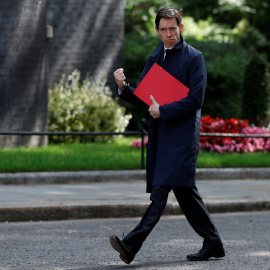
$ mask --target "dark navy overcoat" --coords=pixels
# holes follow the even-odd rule
[[[154,120],[149,113],[148,126],[147,165],[147,192],[151,192],[152,185],[162,185],[176,187],[190,187],[195,186],[195,180],[196,164],[199,145],[200,127],[201,109],[204,99],[207,76],[204,59],[202,53],[194,48],[188,45],[181,35],[181,40],[173,49],[167,59],[163,63],[164,46],[162,42],[149,57],[137,84],[138,85],[150,69],[154,63],[162,64],[163,68],[185,85],[190,89],[187,97],[181,100],[160,107],[160,118]],[[127,84],[120,96],[124,99],[132,103],[137,104],[140,102],[135,95],[132,94],[135,89]]]

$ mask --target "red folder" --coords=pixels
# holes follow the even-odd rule
[[[149,106],[151,106],[152,102],[150,98],[151,94],[155,99],[159,105],[169,104],[175,101],[178,101],[187,96],[189,89],[183,84],[169,73],[157,64],[155,63],[137,87],[133,93],[140,99]]]

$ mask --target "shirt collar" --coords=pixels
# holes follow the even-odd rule
[[[180,38],[174,46],[167,48],[167,46],[166,48],[164,44],[164,51],[168,49],[169,50],[173,49],[180,41],[182,39]]]

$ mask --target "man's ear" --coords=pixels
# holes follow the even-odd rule
[[[156,26],[155,28],[157,35],[160,35],[159,31]]]
[[[180,34],[183,30],[184,26],[182,23],[180,26]]]

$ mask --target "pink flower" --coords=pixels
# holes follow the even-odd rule
[[[202,137],[201,135],[199,147],[200,151],[216,151],[221,153],[228,152],[247,152],[262,151],[266,153],[270,151],[270,138],[247,138],[239,137],[235,138],[225,137]],[[209,115],[201,118],[201,132],[212,133],[229,133],[252,134],[270,134],[270,129],[263,128],[254,126],[248,126],[248,120],[242,120],[233,118],[227,119],[213,118]]]
[[[139,148],[141,148],[142,144],[142,139],[140,138],[138,139],[137,139],[131,142],[130,145],[131,146]],[[148,138],[147,136],[144,140],[144,147],[146,147],[148,143]]]

